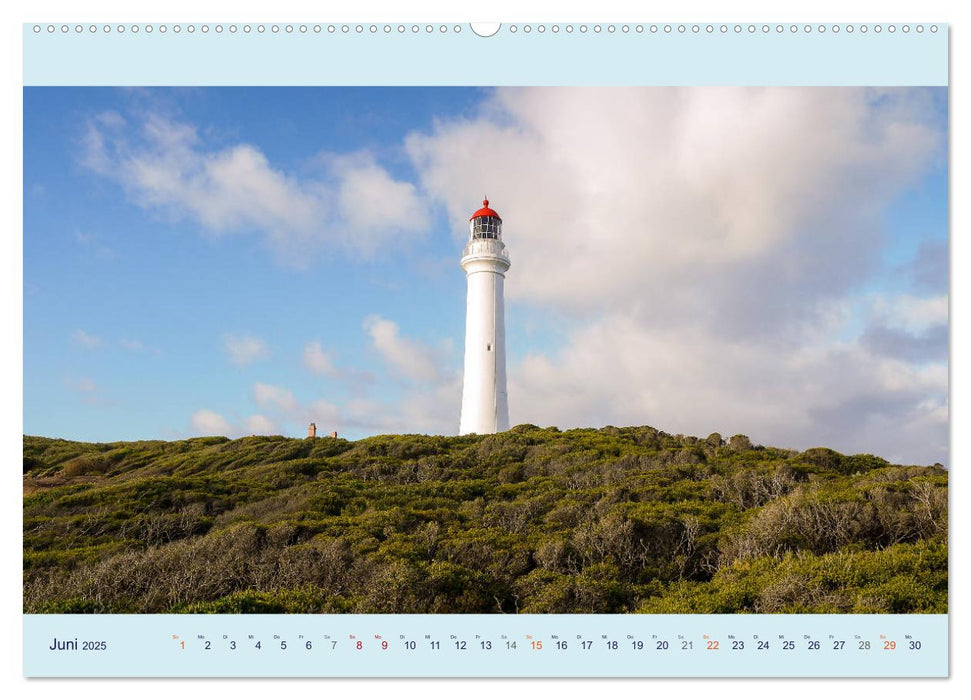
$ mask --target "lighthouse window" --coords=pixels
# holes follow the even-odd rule
[[[492,349],[492,348],[491,344],[487,344],[487,351],[491,351]]]
[[[480,238],[499,239],[501,232],[501,220],[496,217],[487,217],[483,216],[475,219],[473,223],[473,238],[480,239]]]

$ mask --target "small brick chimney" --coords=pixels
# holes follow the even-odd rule
[[[308,427],[308,438],[315,438],[316,436],[316,427],[315,423],[310,423]]]

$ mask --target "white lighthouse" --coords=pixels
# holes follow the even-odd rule
[[[506,375],[503,289],[505,272],[510,268],[510,262],[502,236],[502,220],[498,213],[489,207],[489,201],[485,198],[483,206],[470,217],[470,236],[460,261],[467,277],[467,306],[463,394],[459,434],[488,434],[509,430],[509,421]]]

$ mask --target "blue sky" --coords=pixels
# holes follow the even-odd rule
[[[513,266],[506,279],[511,422],[582,426],[649,424],[673,433],[745,432],[757,442],[803,448],[820,444],[917,463],[947,461],[946,92],[942,90],[714,89],[215,88],[167,89],[27,88],[24,96],[24,432],[97,441],[211,434],[304,433],[309,420],[352,438],[383,432],[457,433],[465,292],[459,261],[466,221],[485,193],[502,216]]]

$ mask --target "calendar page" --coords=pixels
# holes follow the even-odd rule
[[[27,22],[23,30],[23,674],[36,677],[947,677],[948,673],[949,296],[948,291],[948,24],[928,22],[563,23],[115,22]]]

